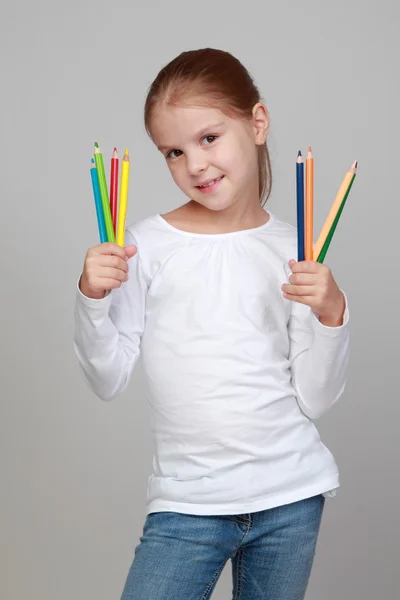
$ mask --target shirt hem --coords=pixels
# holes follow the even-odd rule
[[[146,516],[153,512],[175,512],[187,514],[205,515],[228,515],[249,513],[262,511],[306,499],[319,494],[324,494],[332,491],[340,487],[339,479],[330,479],[311,486],[289,493],[282,494],[256,501],[231,504],[211,505],[179,502],[160,500],[152,500],[147,506]],[[330,497],[335,494],[329,494]]]

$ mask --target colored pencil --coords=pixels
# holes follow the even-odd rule
[[[349,186],[336,216],[328,235],[316,262],[323,263],[327,252],[331,242],[341,215],[355,178],[357,173],[354,173]],[[357,163],[355,163],[355,170],[357,167]]]
[[[304,163],[301,152],[299,150],[296,165],[296,181],[297,203],[297,227],[298,235],[297,239],[298,243],[298,261],[303,261],[305,256],[305,248],[304,229],[305,225],[304,208]]]
[[[117,241],[118,245],[122,247],[124,246],[124,241],[126,217],[127,211],[128,197],[129,183],[130,165],[130,161],[128,149],[125,149],[125,151],[122,162],[121,173],[121,179],[120,194],[118,218]]]
[[[110,206],[113,224],[114,233],[116,234],[117,222],[118,191],[118,172],[119,162],[117,150],[114,146],[114,149],[111,160],[110,181]]]
[[[107,242],[107,237],[104,219],[100,190],[97,172],[94,159],[92,157],[91,164],[91,175],[93,191],[94,195],[96,212],[99,232],[100,240],[101,243]]]
[[[103,158],[99,146],[97,142],[95,142],[94,156],[95,160],[99,183],[102,204],[105,224],[107,235],[107,241],[115,243],[115,236],[112,221],[109,199],[105,174],[104,167]]]
[[[314,160],[311,147],[309,147],[306,162],[306,193],[305,226],[305,260],[313,260],[313,240],[314,218]]]
[[[314,260],[318,260],[323,247],[328,237],[336,218],[345,198],[347,199],[348,192],[350,191],[350,187],[354,179],[353,177],[356,173],[357,169],[357,161],[355,161],[345,175],[327,217],[317,241],[315,245],[313,254]]]

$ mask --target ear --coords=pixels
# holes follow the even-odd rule
[[[252,121],[255,140],[256,145],[261,145],[265,143],[268,132],[269,124],[269,115],[266,107],[262,102],[257,102],[254,106],[252,110],[252,114],[253,116]]]

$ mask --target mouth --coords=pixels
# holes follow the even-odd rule
[[[212,179],[207,180],[201,184],[194,187],[198,188],[196,189],[204,190],[212,187],[224,178],[223,174],[222,176]]]

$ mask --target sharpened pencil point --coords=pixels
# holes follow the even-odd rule
[[[300,150],[298,152],[298,157],[302,156],[302,154]]]
[[[97,149],[99,146],[97,142],[94,143],[96,144],[94,144]]]
[[[312,150],[311,146],[310,145],[308,148],[308,152],[310,152],[311,154]]]
[[[94,158],[93,157],[91,160],[91,162],[94,166],[95,162]]]

